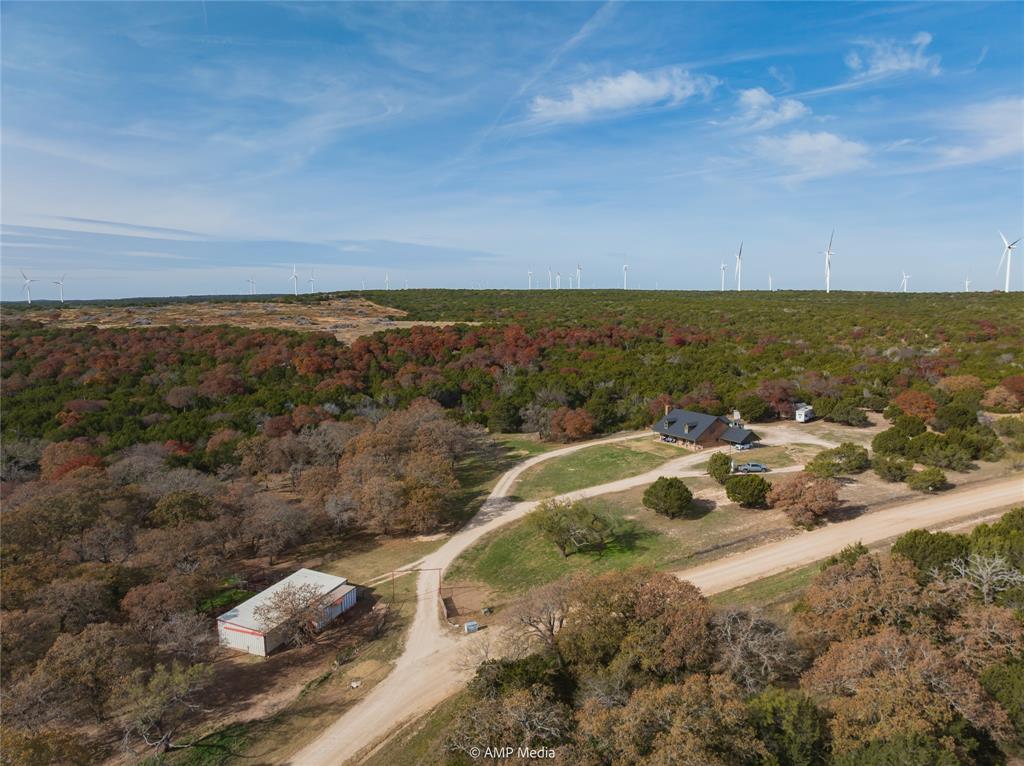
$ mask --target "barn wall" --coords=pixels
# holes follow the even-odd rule
[[[218,620],[218,636],[220,645],[226,647],[246,652],[259,656],[266,656],[267,652],[265,637],[262,633],[226,623]]]
[[[318,621],[317,630],[322,629],[331,622],[343,613],[355,605],[357,598],[357,589],[353,589],[343,595],[340,601],[326,606],[321,611]]]

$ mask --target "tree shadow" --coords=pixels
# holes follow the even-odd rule
[[[707,515],[717,508],[718,503],[714,500],[706,498],[695,498],[688,509],[682,516],[678,517],[683,520],[699,520]]]

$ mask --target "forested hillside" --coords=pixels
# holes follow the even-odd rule
[[[211,680],[212,617],[283,574],[274,565],[314,540],[336,556],[369,539],[452,531],[474,511],[480,475],[470,477],[466,467],[485,465],[485,480],[501,466],[490,432],[535,432],[554,442],[649,425],[670,403],[717,414],[737,409],[751,423],[790,416],[795,401],[810,401],[824,418],[855,426],[866,423],[865,409],[884,413],[892,426],[874,438],[875,470],[894,482],[916,477],[914,464],[958,471],[1024,446],[1024,425],[1013,414],[1024,407],[1024,302],[1014,296],[745,294],[394,291],[366,296],[425,320],[461,320],[467,324],[390,330],[345,345],[325,334],[231,327],[56,328],[46,325],[50,307],[6,313],[1,338],[2,420],[4,744],[12,763],[94,763],[126,746],[133,754],[161,751],[180,739],[193,702]],[[524,687],[509,705],[541,700],[559,717],[558,739],[587,763],[628,763],[633,751],[606,738],[627,722],[586,715],[588,701],[569,697],[563,682],[583,690],[599,663],[614,663],[619,643],[595,655],[562,654],[548,691]],[[737,711],[738,680],[687,676],[719,668],[720,654],[701,606],[705,646],[686,667],[661,668],[656,653],[599,682],[595,695],[632,693],[651,681],[672,686],[642,692],[671,705],[705,691]],[[978,633],[949,633],[956,624],[1009,626],[1007,613],[967,592],[947,614],[931,586],[901,617],[876,621],[883,642],[911,642],[926,665],[937,657],[911,633],[927,617],[931,640],[982,641]],[[977,741],[971,752],[986,753],[1006,737],[1010,720],[988,700],[968,711],[936,712],[927,732],[965,731]],[[831,739],[854,751],[868,734],[833,733]],[[548,677],[551,654],[522,670]],[[812,646],[814,656],[828,657],[831,634]],[[935,683],[964,677],[957,667]],[[749,737],[744,754],[763,753]],[[580,714],[588,721],[578,729],[568,721]]]

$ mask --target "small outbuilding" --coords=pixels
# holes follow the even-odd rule
[[[299,570],[220,616],[217,621],[219,642],[222,646],[260,656],[267,656],[285,640],[285,631],[279,626],[263,624],[257,616],[257,610],[263,605],[271,603],[274,596],[290,586],[311,586],[318,592],[315,601],[315,629],[319,631],[355,604],[357,599],[357,588],[349,584],[346,578],[303,568]]]

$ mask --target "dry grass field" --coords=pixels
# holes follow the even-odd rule
[[[33,319],[58,327],[76,327],[90,325],[102,328],[120,327],[233,325],[253,329],[273,328],[298,331],[331,333],[339,340],[348,343],[360,337],[384,330],[422,325],[441,326],[449,323],[405,320],[406,311],[382,306],[367,300],[353,297],[306,303],[278,301],[220,301],[174,302],[151,306],[70,306],[45,312],[33,312]]]

